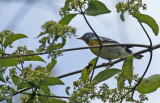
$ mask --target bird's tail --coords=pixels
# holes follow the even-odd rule
[[[133,58],[140,59],[144,56],[142,55],[137,55],[135,56],[133,56],[135,57]]]

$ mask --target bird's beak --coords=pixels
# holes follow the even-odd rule
[[[84,40],[83,39],[82,37],[81,37],[77,38],[76,39]]]

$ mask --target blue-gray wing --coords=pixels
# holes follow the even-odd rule
[[[102,44],[111,43],[120,44],[120,43],[114,40],[107,38],[99,36],[102,43]],[[125,46],[121,46],[124,48],[125,48],[125,49],[128,53],[132,53],[133,52],[129,49],[130,47]]]
[[[105,44],[106,43],[120,43],[116,41],[111,39],[99,36],[101,41],[101,42]]]

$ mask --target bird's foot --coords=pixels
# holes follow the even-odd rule
[[[122,60],[125,58],[122,56],[119,58]]]

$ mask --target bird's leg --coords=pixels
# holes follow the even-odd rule
[[[103,66],[106,66],[107,69],[110,69],[107,67],[111,67],[113,64],[111,60],[112,59],[108,59],[109,62],[107,63],[102,63]]]
[[[122,60],[125,58],[122,56],[119,58]]]
[[[113,64],[111,60],[112,59],[108,59],[109,61],[108,65],[112,66]]]

